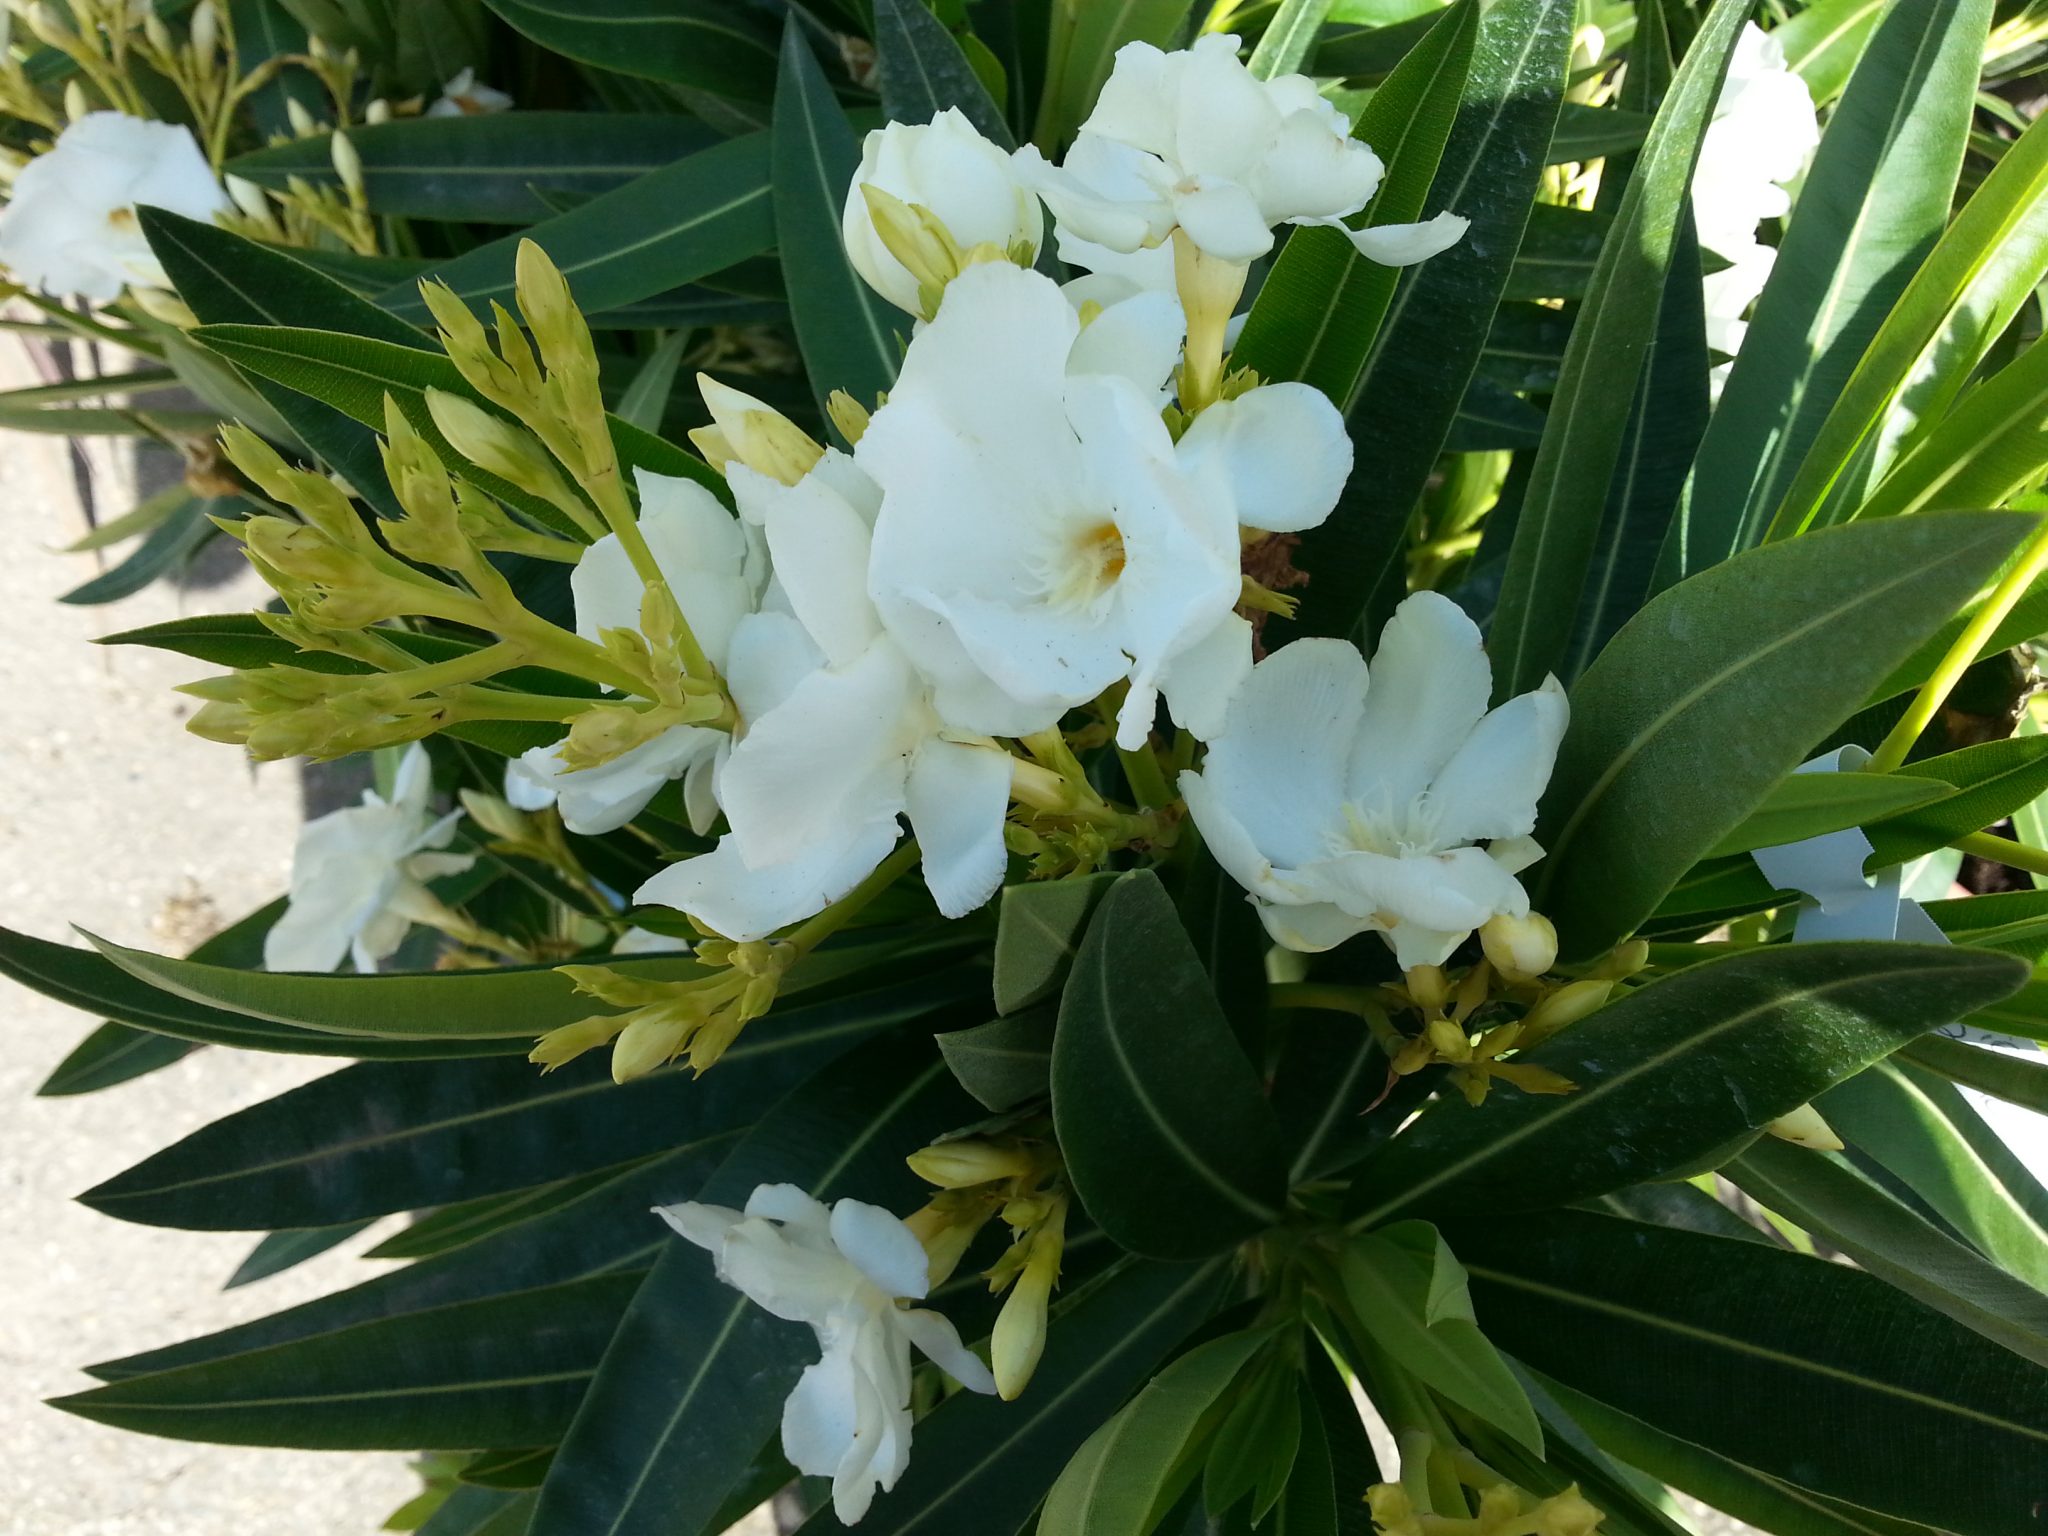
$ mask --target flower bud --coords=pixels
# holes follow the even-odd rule
[[[322,126],[296,97],[286,97],[287,118],[295,136],[301,138],[317,136],[322,130]]]
[[[1451,995],[1449,983],[1441,967],[1434,965],[1411,967],[1406,973],[1406,985],[1411,998],[1417,1006],[1425,1010],[1440,1010],[1445,1007]]]
[[[432,421],[456,452],[480,469],[557,506],[581,505],[552,457],[536,439],[516,425],[480,407],[468,398],[429,388],[425,393]]]
[[[354,200],[363,196],[365,187],[362,161],[359,153],[346,133],[337,130],[330,137],[330,157],[335,170],[344,188]]]
[[[695,1022],[658,1010],[649,1010],[631,1020],[619,1034],[611,1053],[611,1073],[615,1082],[622,1085],[652,1072],[677,1055],[687,1042]]]
[[[529,1054],[528,1060],[548,1071],[559,1067],[588,1051],[605,1045],[619,1033],[620,1019],[615,1015],[596,1015],[549,1031],[542,1036]]]
[[[960,270],[960,251],[991,244],[1029,266],[1044,239],[1044,212],[1036,196],[1017,181],[1009,156],[977,132],[962,112],[950,107],[925,124],[892,123],[865,136],[860,166],[848,191],[842,214],[842,236],[849,261],[867,284],[901,310],[928,318],[927,300]]]
[[[531,843],[537,840],[538,835],[532,819],[502,798],[465,787],[459,793],[459,799],[468,815],[494,838],[511,843]]]
[[[1535,1006],[1523,1019],[1523,1032],[1517,1043],[1523,1049],[1527,1049],[1595,1011],[1606,1003],[1615,984],[1612,980],[1591,978],[1572,982],[1554,991]]]
[[[1484,953],[1497,972],[1510,981],[1529,981],[1546,974],[1557,959],[1557,940],[1554,925],[1540,913],[1532,912],[1522,918],[1500,913],[1481,926],[1479,933]]]
[[[708,459],[720,468],[734,458],[753,471],[786,486],[794,486],[804,478],[822,457],[825,450],[792,422],[757,399],[700,373],[697,380],[704,401],[713,416],[714,428],[693,430],[691,437]]]
[[[834,389],[827,398],[827,415],[849,446],[857,445],[865,433],[872,414],[846,391]]]
[[[240,530],[249,550],[266,565],[292,578],[325,586],[347,583],[364,575],[362,558],[338,546],[321,530],[270,516],[257,516],[247,519]]]
[[[1765,1128],[1770,1135],[1798,1146],[1819,1151],[1844,1151],[1844,1144],[1819,1112],[1810,1104],[1806,1104],[1770,1122]]]
[[[64,111],[67,121],[76,124],[93,111],[90,99],[78,80],[72,79],[66,83],[63,96]]]
[[[391,104],[386,98],[378,97],[369,102],[364,111],[364,120],[367,125],[374,126],[393,121],[393,112]]]
[[[1033,1171],[1034,1159],[1020,1147],[976,1138],[966,1138],[932,1144],[905,1159],[913,1172],[927,1182],[944,1189],[958,1189],[1023,1176]]]

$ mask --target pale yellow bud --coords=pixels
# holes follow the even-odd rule
[[[849,446],[857,445],[863,436],[871,419],[871,413],[848,393],[843,390],[833,390],[827,398],[827,414]]]
[[[1484,953],[1497,972],[1510,981],[1530,981],[1548,972],[1557,959],[1557,938],[1554,926],[1540,913],[1532,912],[1523,918],[1499,913],[1482,926],[1479,933]]]
[[[913,1172],[926,1182],[945,1189],[957,1189],[1023,1176],[1034,1170],[1034,1160],[1020,1148],[975,1138],[967,1138],[930,1145],[905,1159]]]
[[[1010,1290],[991,1334],[991,1368],[1002,1400],[1014,1401],[1028,1384],[1044,1351],[1049,1300],[1058,1268],[1056,1250],[1051,1265],[1040,1262],[1036,1250]]]
[[[339,179],[352,198],[361,198],[365,187],[362,161],[359,153],[346,133],[336,131],[330,137],[330,156]]]
[[[432,422],[458,454],[481,469],[525,491],[559,504],[576,500],[554,460],[539,441],[514,424],[482,408],[468,398],[429,388],[425,393]]]
[[[322,127],[307,108],[295,97],[288,97],[286,101],[287,119],[296,137],[302,138],[315,136],[322,131]]]
[[[919,310],[925,319],[933,318],[946,286],[965,266],[960,248],[943,222],[925,206],[905,202],[877,186],[864,182],[859,187],[876,235],[884,247],[918,284]]]
[[[21,12],[31,31],[41,41],[54,47],[73,41],[73,33],[59,12],[44,0],[39,0]]]
[[[1574,1483],[1561,1492],[1544,1500],[1529,1517],[1533,1522],[1533,1536],[1595,1536],[1604,1518],[1603,1512],[1584,1498]]]
[[[665,1064],[683,1049],[694,1022],[658,1011],[650,1011],[632,1019],[619,1034],[612,1051],[611,1070],[614,1082],[623,1084],[648,1074]]]
[[[1806,1104],[1772,1121],[1765,1127],[1770,1135],[1798,1146],[1819,1151],[1842,1151],[1845,1145],[1822,1116],[1811,1104]]]
[[[143,14],[141,23],[145,38],[151,48],[160,54],[168,56],[175,50],[175,42],[168,28],[152,9]]]
[[[201,0],[193,11],[190,26],[190,37],[195,58],[203,62],[212,60],[219,48],[220,36],[220,18],[213,0]]]
[[[1417,1006],[1426,1010],[1440,1010],[1445,1007],[1451,997],[1451,990],[1444,972],[1440,966],[1427,965],[1411,968],[1405,973],[1408,992]]]
[[[1612,980],[1589,978],[1567,984],[1543,999],[1525,1016],[1519,1046],[1527,1049],[1595,1011],[1606,1003],[1615,985]]]
[[[543,1035],[529,1054],[530,1061],[548,1070],[561,1066],[590,1050],[603,1046],[620,1032],[620,1019],[615,1015],[597,1015],[552,1030]]]
[[[387,99],[380,97],[368,102],[364,112],[365,123],[369,125],[379,125],[393,120],[393,110],[391,104]]]
[[[790,487],[801,481],[823,456],[824,449],[792,422],[757,399],[701,373],[697,381],[705,403],[723,437],[729,459],[736,458],[749,469]]]
[[[1636,974],[1645,968],[1649,961],[1650,947],[1646,940],[1632,939],[1616,946],[1589,974],[1603,978],[1625,979]]]
[[[534,841],[537,835],[532,819],[502,798],[465,787],[458,794],[465,811],[493,837],[509,842],[520,843]]]
[[[181,330],[191,330],[200,322],[187,304],[174,293],[167,290],[143,287],[132,287],[129,292],[130,301],[152,318]]]
[[[66,83],[63,99],[65,115],[68,122],[75,123],[88,115],[94,108],[79,80],[74,79]]]
[[[252,219],[267,225],[274,221],[269,196],[261,186],[245,178],[230,174],[224,178],[225,189],[240,212]]]

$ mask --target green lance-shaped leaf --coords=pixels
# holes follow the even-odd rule
[[[202,323],[321,327],[414,348],[427,340],[415,329],[292,256],[205,222],[189,220],[163,210],[144,207],[138,216],[153,252],[181,297]],[[256,372],[240,375],[312,452],[341,474],[385,516],[399,513],[371,432],[327,404],[293,391]]]
[[[597,1169],[592,1172],[457,1202],[416,1215],[407,1226],[365,1251],[365,1258],[415,1260],[435,1257],[467,1246],[508,1228],[523,1225],[575,1202],[594,1189],[614,1183],[625,1171],[641,1166],[646,1160],[636,1159],[628,1163]]]
[[[956,1394],[918,1426],[918,1452],[897,1488],[879,1500],[858,1528],[863,1536],[930,1536],[971,1531],[977,1536],[1014,1536],[1030,1524],[1032,1512],[1084,1441],[1218,1305],[1233,1266],[1220,1256],[1199,1265],[1168,1265],[1129,1260],[1054,1313],[1045,1349],[1028,1390],[1015,1404],[967,1393]],[[828,1536],[843,1529],[828,1507],[801,1527],[808,1536]],[[1041,1519],[1038,1529],[1048,1533],[1058,1528]]]
[[[110,1021],[95,1029],[57,1065],[36,1091],[37,1097],[60,1097],[95,1092],[127,1082],[174,1064],[195,1049],[197,1043]]]
[[[1053,1051],[1053,1113],[1074,1188],[1092,1217],[1121,1245],[1152,1257],[1183,1258],[1211,1253],[1278,1220],[1285,1193],[1285,1161],[1278,1128],[1169,897],[1153,873],[1138,870],[1119,877],[1097,909],[1064,991]]]
[[[1905,1058],[1953,1083],[2048,1115],[2048,1059],[2022,1058],[1944,1037],[1934,1036],[1915,1043],[1905,1052]],[[2048,934],[2037,931],[2032,947],[2048,946]]]
[[[1905,1293],[2043,1367],[2048,1369],[2048,1295],[2007,1273],[1931,1223],[1843,1159],[1765,1137],[1727,1165],[1726,1174],[1747,1194]]]
[[[589,314],[629,304],[725,269],[769,249],[776,240],[771,204],[768,136],[757,134],[715,145],[614,188],[515,235],[505,236],[430,269],[428,274],[474,305],[513,300],[516,249],[529,238],[546,250],[569,283],[578,304]],[[424,319],[427,312],[414,282],[405,282],[380,295],[378,302],[404,318]]]
[[[821,414],[830,391],[845,390],[860,405],[871,408],[894,380],[910,321],[859,278],[846,255],[841,235],[841,210],[861,155],[853,130],[794,18],[785,30],[771,137],[775,187],[773,214],[794,327]]]
[[[1529,210],[1527,224],[1501,297],[1508,300],[1582,299],[1590,285],[1613,220],[1610,213],[1540,203]]]
[[[1210,1340],[1181,1356],[1144,1386],[1137,1396],[1084,1442],[1047,1494],[1040,1526],[1078,1536],[1144,1536],[1179,1495],[1202,1422],[1269,1336],[1259,1332],[1238,1332]]]
[[[281,0],[249,0],[234,7],[230,18],[237,60],[242,71],[254,71],[271,61],[304,54],[309,42],[308,30]],[[316,113],[326,104],[325,92],[308,71],[286,65],[247,99],[247,111],[258,132],[265,137],[289,135],[292,131],[288,102],[296,100],[303,108]]]
[[[1933,1536],[1928,1527],[1855,1508],[1773,1478],[1674,1437],[1546,1377],[1541,1386],[1601,1448],[1632,1467],[1702,1501],[1715,1510],[1781,1536]]]
[[[641,1281],[637,1275],[613,1274],[368,1323],[351,1330],[149,1375],[131,1377],[53,1401],[53,1405],[87,1418],[141,1433],[230,1444],[298,1446],[313,1449],[411,1449],[423,1444],[519,1447],[548,1442],[565,1430],[624,1309]]]
[[[603,69],[735,98],[765,100],[774,78],[774,36],[765,7],[736,6],[725,0],[579,0],[572,6],[549,0],[483,0],[505,23],[551,52]]]
[[[350,1039],[421,1041],[527,1040],[601,1010],[564,975],[549,967],[508,967],[486,971],[326,975],[245,971],[155,955],[100,941],[101,952],[129,975],[175,996]],[[780,996],[791,1002],[813,987],[838,986],[912,941],[898,932],[861,935],[817,951],[791,972]],[[607,967],[646,981],[680,981],[707,975],[707,970],[681,954],[611,958]],[[926,988],[924,1007],[960,996],[959,979],[936,967],[916,985]],[[917,1006],[910,994],[904,994],[905,1006]]]
[[[468,1248],[381,1272],[357,1285],[246,1323],[89,1367],[91,1375],[110,1382],[236,1356],[296,1341],[341,1334],[362,1324],[605,1274],[645,1274],[665,1250],[671,1234],[647,1215],[651,1206],[693,1198],[737,1144],[739,1133],[729,1131],[681,1144],[657,1157],[607,1171],[573,1200],[532,1220],[486,1236]]]
[[[1000,110],[949,30],[920,0],[875,0],[875,35],[884,115],[891,122],[925,124],[947,108],[961,111],[978,132],[1007,151],[1016,145]]]
[[[1969,392],[1946,417],[1913,442],[1854,514],[1863,519],[1901,515],[1933,509],[2000,506],[2035,483],[2048,465],[2048,351],[2037,344]]]
[[[1314,48],[1319,32],[1333,10],[1334,0],[1281,0],[1279,7],[1267,24],[1248,62],[1249,69],[1261,79],[1299,72]]]
[[[482,1055],[526,1048],[517,1041],[366,1039],[301,1028],[176,996],[141,981],[100,955],[0,928],[0,974],[66,1005],[154,1034],[199,1044],[221,1044],[250,1049],[325,1056],[430,1059]]]
[[[1303,228],[1293,231],[1260,289],[1232,355],[1232,366],[1252,368],[1265,378],[1309,382],[1342,407],[1350,405],[1401,272],[1358,255],[1340,229]],[[1403,223],[1421,218],[1463,95],[1480,13],[1476,0],[1459,0],[1373,95],[1352,135],[1372,147],[1388,167],[1379,191],[1360,221],[1369,224]]]
[[[1519,511],[1500,597],[1489,632],[1497,700],[1537,688],[1565,655],[1600,536],[1611,481],[1623,453],[1635,392],[1653,344],[1667,287],[1683,249],[1692,174],[1734,42],[1752,7],[1743,0],[1716,0],[1669,90],[1631,176],[1569,340],[1534,467]]]
[[[1456,421],[1520,247],[1565,85],[1576,8],[1570,0],[1504,0],[1482,11],[1456,116],[1423,205],[1457,212],[1473,222],[1463,242],[1400,275],[1353,394],[1349,418],[1360,467],[1327,522],[1305,534],[1297,563],[1318,573],[1292,623],[1275,619],[1267,633],[1272,643],[1301,634],[1364,638],[1375,632],[1401,594],[1405,529]]]
[[[712,1256],[665,1232],[655,1266],[635,1297],[544,1486],[532,1536],[664,1536],[706,1528],[774,1433],[784,1399],[816,1347],[807,1329],[779,1320],[715,1277]],[[813,1078],[759,1121],[694,1199],[738,1208],[760,1183],[794,1182],[825,1201],[848,1195],[906,1213],[927,1193],[903,1163],[904,1153],[975,1117],[976,1107],[954,1086],[926,1039],[911,1033],[876,1041]]]
[[[748,1031],[702,1080],[678,1067],[615,1085],[602,1051],[545,1074],[520,1057],[437,1064],[381,1063],[357,1066],[227,1117],[88,1191],[82,1200],[108,1215],[151,1224],[228,1230],[312,1226],[468,1200],[646,1156],[676,1143],[743,1126],[861,1038],[934,1008],[933,993],[916,981],[846,998],[777,1010],[774,1027]]]
[[[457,1476],[464,1485],[513,1490],[536,1489],[541,1485],[555,1454],[554,1446],[480,1452],[458,1470]]]
[[[1710,424],[1681,522],[1674,528],[1659,575],[1666,582],[1711,565],[1759,540],[1859,359],[1939,236],[1947,219],[1972,115],[1972,94],[1992,9],[1991,0],[1959,0],[1941,7],[1894,6],[1876,29],[1822,138],[1773,269]]]
[[[455,1489],[418,1528],[415,1536],[526,1536],[535,1500],[534,1495],[472,1486],[462,1486]]]
[[[999,1114],[1050,1094],[1056,1007],[1048,1002],[1016,1014],[937,1036],[937,1043],[956,1080],[985,1108]]]
[[[2048,1290],[2048,1191],[1948,1081],[1909,1063],[1887,1063],[1837,1088],[1817,1106],[1866,1166],[1875,1169],[1973,1248],[2012,1275],[2038,1289]]]
[[[249,503],[237,499],[188,497],[170,516],[149,531],[119,563],[60,595],[58,601],[73,606],[89,606],[114,602],[138,592],[160,577],[183,568],[202,546],[220,533],[211,517],[242,518],[251,510]]]
[[[1824,108],[1842,94],[1860,55],[1891,0],[1816,0],[1771,32],[1784,50],[1787,67],[1806,83],[1816,106]]]
[[[468,116],[411,118],[351,127],[346,136],[362,166],[364,193],[369,210],[380,215],[458,222],[526,225],[546,220],[558,210],[551,197],[587,198],[601,194],[715,144],[718,137],[702,122],[676,115],[583,112],[521,111]],[[227,171],[281,192],[294,178],[312,185],[338,184],[330,137],[284,141],[234,158]]]
[[[1742,824],[1715,846],[1708,856],[1717,858],[1800,841],[1834,831],[1861,826],[1953,796],[1957,787],[1941,779],[1898,774],[1852,772],[1794,774],[1780,781]]]
[[[2040,1368],[1910,1299],[1873,1276],[1788,1251],[1571,1211],[1554,1211],[1537,1218],[1500,1218],[1450,1234],[1470,1274],[1480,1324],[1499,1345],[1556,1380],[1674,1436],[1816,1493],[1967,1536],[2028,1536],[2038,1529],[2039,1470],[2048,1451],[2048,1400]]]
[[[1994,166],[1911,279],[1835,398],[1772,520],[1771,537],[1784,537],[1818,521],[1854,516],[1861,494],[1860,473],[1885,468],[1887,451],[1920,423],[1938,421],[1972,378],[1989,350],[2048,271],[2048,130],[2031,126]]]
[[[999,1013],[1009,1014],[1059,994],[1096,909],[1118,877],[1107,872],[1075,878],[1006,886],[998,899],[998,926],[993,965],[994,1001]]]
[[[1352,1198],[1362,1227],[1404,1211],[1525,1210],[1580,1200],[1671,1174],[1801,1105],[1917,1036],[2011,993],[2027,975],[2023,961],[1989,952],[1925,945],[1834,943],[1771,947],[1691,967],[1609,1005],[1522,1058],[1567,1078],[1575,1091],[1553,1096],[1496,1090],[1477,1108],[1441,1099],[1362,1170]]]
[[[327,1226],[287,1228],[266,1234],[237,1267],[222,1288],[234,1289],[278,1274],[332,1249],[364,1230],[370,1223],[370,1218]]]
[[[1621,630],[1572,690],[1572,718],[1535,834],[1550,853],[1536,875],[1535,904],[1555,921],[1567,960],[1596,954],[1639,926],[1693,864],[1736,828],[1819,742],[1862,705],[1875,685],[1972,595],[2033,527],[2033,519],[2010,513],[1956,513],[1880,522],[1752,551],[1658,595]]]

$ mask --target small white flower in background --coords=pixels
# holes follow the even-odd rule
[[[1781,42],[1750,23],[1740,33],[1712,119],[1706,131],[1692,185],[1692,203],[1700,244],[1732,264],[1705,277],[1708,344],[1729,357],[1739,351],[1747,329],[1744,317],[1769,279],[1777,250],[1757,240],[1756,229],[1763,220],[1783,217],[1792,207],[1787,187],[1801,176],[1820,139],[1816,110],[1806,83],[1788,68]],[[1726,373],[1725,365],[1716,370],[1718,382]]]
[[[919,840],[924,877],[943,913],[959,917],[985,903],[1002,882],[1012,759],[990,740],[946,729],[919,674],[882,624],[866,591],[871,533],[881,494],[849,457],[829,451],[792,486],[731,462],[726,470],[743,517],[764,529],[777,581],[765,611],[742,620],[732,645],[728,683],[742,720],[741,734],[718,772],[717,792],[732,829],[713,852],[674,864],[646,881],[635,900],[671,905],[731,939],[756,939],[820,911],[870,874],[899,840],[898,816],[906,813]]]
[[[1351,446],[1337,411],[1312,388],[1269,385],[1207,409],[1176,445],[1159,415],[1151,361],[1128,376],[1077,368],[1076,358],[1108,316],[1084,330],[1058,286],[1038,274],[994,263],[969,269],[949,287],[940,313],[915,339],[887,403],[872,419],[854,456],[883,489],[868,586],[883,623],[932,684],[938,714],[960,729],[1010,737],[1035,733],[1126,677],[1132,684],[1120,714],[1119,743],[1142,743],[1162,691],[1177,721],[1200,736],[1221,726],[1222,705],[1250,665],[1250,628],[1233,612],[1242,592],[1239,526],[1297,532],[1326,518],[1351,468]]]
[[[20,170],[0,219],[0,263],[17,282],[54,296],[111,302],[128,286],[168,287],[166,275],[149,248],[136,212],[138,206],[154,206],[195,220],[209,220],[233,207],[190,131],[182,126],[153,122],[114,112],[92,112],[67,126],[51,150]]]
[[[760,542],[697,482],[637,470],[641,531],[694,635],[714,665],[724,670],[736,626],[755,606],[767,576]],[[565,827],[574,832],[594,835],[616,829],[639,814],[668,780],[684,778],[686,810],[693,828],[705,831],[715,818],[710,773],[729,738],[724,731],[681,724],[599,766],[571,770],[561,762],[561,744],[529,750],[507,771],[506,798],[523,811],[558,803]],[[639,629],[645,587],[615,535],[607,535],[586,549],[571,576],[578,634],[595,641],[604,629]]]
[[[265,936],[264,965],[270,971],[328,972],[352,956],[358,971],[371,972],[398,949],[416,918],[436,917],[445,910],[424,882],[468,869],[474,857],[441,852],[453,837],[460,811],[435,819],[429,809],[432,764],[424,748],[415,742],[402,757],[390,802],[367,790],[360,805],[331,812],[302,826],[295,849],[287,909]]]
[[[425,111],[427,117],[449,117],[484,115],[505,111],[514,105],[512,96],[477,81],[474,67],[466,67],[444,85],[443,94]]]
[[[865,135],[861,165],[849,188],[842,215],[842,237],[850,263],[875,291],[911,315],[925,315],[924,280],[892,254],[877,227],[867,189],[873,189],[909,207],[925,209],[938,220],[961,253],[985,245],[1034,260],[1044,237],[1044,213],[1035,194],[1018,181],[1007,153],[977,132],[960,110],[948,107],[926,124],[891,123]],[[953,274],[941,271],[939,286]]]
[[[849,1526],[865,1516],[877,1491],[891,1490],[909,1462],[913,1426],[910,1408],[913,1345],[965,1388],[988,1395],[996,1388],[987,1366],[963,1346],[951,1321],[933,1310],[899,1308],[898,1299],[923,1299],[929,1290],[927,1253],[909,1227],[886,1209],[847,1198],[826,1206],[792,1184],[756,1188],[743,1211],[692,1202],[656,1209],[681,1236],[714,1254],[718,1277],[779,1318],[812,1326],[823,1357],[806,1369],[785,1405],[781,1427],[783,1452],[801,1473],[831,1478],[835,1515]]]
[[[1231,703],[1223,733],[1211,742],[1203,768],[1179,778],[1192,818],[1220,864],[1249,891],[1272,937],[1287,948],[1313,953],[1368,930],[1383,933],[1404,968],[1442,963],[1465,938],[1496,916],[1523,917],[1530,904],[1515,875],[1542,855],[1529,835],[1567,720],[1567,701],[1555,679],[1488,712],[1492,675],[1476,626],[1448,598],[1427,591],[1406,598],[1389,622],[1370,667],[1349,643],[1325,639],[1295,640],[1259,663]]]
[[[1248,263],[1272,249],[1272,228],[1283,223],[1336,226],[1365,208],[1378,188],[1384,167],[1371,147],[1351,137],[1348,122],[1308,77],[1294,73],[1260,81],[1240,62],[1236,37],[1209,33],[1184,52],[1165,53],[1147,43],[1129,43],[1118,51],[1110,77],[1061,166],[1054,167],[1029,145],[1016,153],[1021,177],[1043,197],[1063,232],[1122,253],[1159,245],[1177,228],[1207,255],[1232,263]],[[1456,243],[1467,227],[1467,220],[1445,212],[1426,223],[1344,231],[1363,256],[1396,266],[1418,262]]]

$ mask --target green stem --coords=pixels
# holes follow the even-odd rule
[[[1146,808],[1164,807],[1174,798],[1155,753],[1148,743],[1133,750],[1118,749],[1118,755],[1133,794],[1139,806]]]
[[[2030,873],[2048,875],[2048,851],[2038,850],[1999,835],[1981,832],[1966,835],[1953,841],[1950,845],[1966,854]]]
[[[456,707],[456,718],[463,720],[524,721],[542,723],[566,723],[575,716],[606,701],[594,698],[548,695],[484,686],[465,686],[451,694],[450,701]]]
[[[1953,689],[2003,621],[2048,565],[2048,518],[2044,520],[2022,550],[2019,559],[1972,618],[1912,702],[1907,711],[1876,750],[1866,771],[1889,772],[1903,764],[1912,746],[1935,717]]]
[[[864,880],[850,892],[790,932],[784,940],[795,948],[799,956],[806,954],[858,914],[917,862],[920,851],[913,837],[904,841]]]

